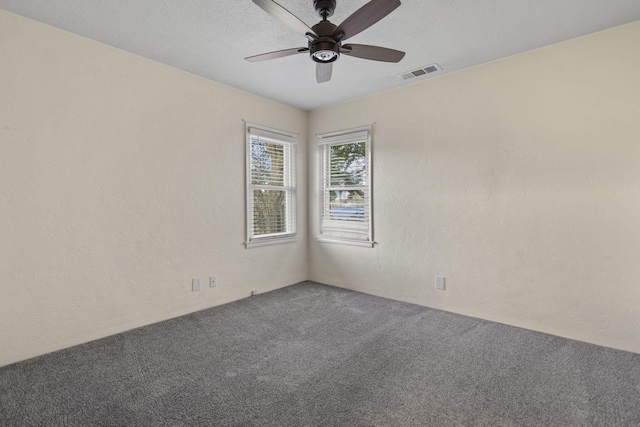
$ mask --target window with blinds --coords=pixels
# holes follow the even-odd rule
[[[246,247],[259,246],[271,244],[291,242],[297,240],[296,213],[296,139],[295,135],[247,123],[247,188],[246,192],[247,202],[247,234]]]
[[[362,246],[373,247],[371,204],[371,128],[367,127],[353,130],[321,135],[318,136],[320,167],[320,231],[319,240],[332,243],[341,243]]]

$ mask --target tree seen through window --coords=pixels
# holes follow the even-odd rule
[[[366,148],[365,141],[331,146],[330,152],[329,215],[332,220],[360,221],[364,220],[364,213],[365,195],[363,189],[350,187],[361,187],[365,185],[367,180],[366,171]]]
[[[272,143],[254,137],[251,146],[251,183],[253,187],[253,229],[256,236],[287,232],[287,211],[285,183],[285,148],[282,144]]]

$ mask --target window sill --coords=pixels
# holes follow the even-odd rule
[[[300,238],[297,236],[286,236],[288,237],[266,239],[262,240],[256,240],[249,242],[244,243],[247,249],[251,248],[267,246],[297,242]]]
[[[317,240],[322,243],[340,244],[345,245],[362,247],[373,248],[376,242],[370,241],[362,241],[350,240],[331,238],[322,237],[318,237]]]

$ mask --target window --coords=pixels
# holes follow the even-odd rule
[[[257,246],[291,242],[297,240],[296,218],[296,135],[251,124],[246,124],[247,143],[246,188],[247,224],[247,239],[245,244],[247,248]]]
[[[320,232],[319,241],[348,244],[360,246],[373,247],[371,204],[371,127],[366,127],[353,130],[321,135],[318,136],[320,167]]]

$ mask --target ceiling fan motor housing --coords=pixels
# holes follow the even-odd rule
[[[341,43],[331,36],[333,32],[337,27],[336,25],[326,20],[323,20],[311,28],[319,36],[314,38],[309,43],[310,56],[315,62],[324,63],[328,63],[333,62],[339,58],[341,50]]]

